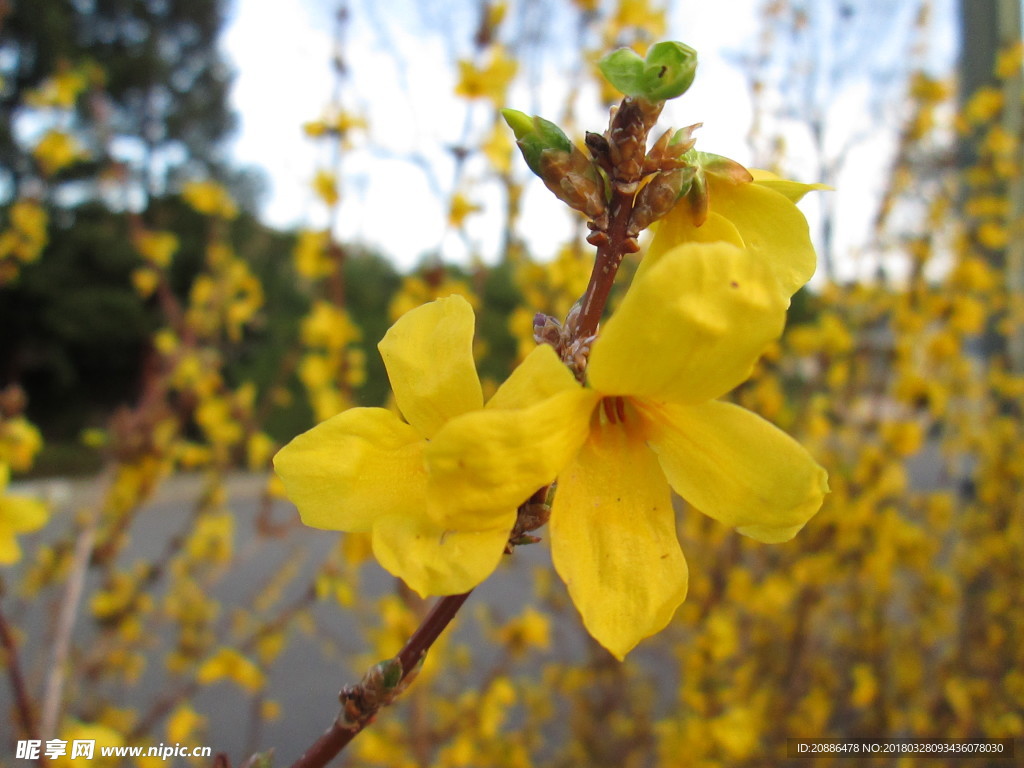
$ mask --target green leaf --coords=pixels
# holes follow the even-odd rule
[[[604,77],[617,89],[627,96],[643,97],[653,102],[662,101],[677,97],[686,91],[694,80],[697,64],[697,54],[694,49],[680,42],[666,41],[651,46],[644,60],[630,48],[622,48],[603,58],[598,65]]]
[[[598,66],[602,74],[609,83],[625,95],[633,96],[641,94],[644,67],[644,61],[634,50],[627,48],[621,48],[599,60]]]

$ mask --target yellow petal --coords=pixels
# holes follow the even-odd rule
[[[549,524],[553,561],[591,635],[620,660],[641,640],[663,629],[687,594],[688,570],[676,536],[674,515],[668,485],[653,453],[636,434],[630,436],[622,424],[596,426],[576,458],[560,476]]]
[[[393,516],[381,519],[373,529],[372,540],[373,551],[379,563],[392,574],[400,578],[421,596],[458,594],[474,588],[491,574],[499,563],[516,517],[515,509],[509,509],[502,515],[496,515],[494,520],[500,524],[492,530],[472,532],[447,530],[421,516]]]
[[[578,382],[551,346],[545,344],[534,348],[499,387],[487,404],[487,408],[505,409],[522,408],[536,403],[560,392],[578,389]]]
[[[274,466],[285,487],[287,495],[298,507],[303,523],[312,527],[332,530],[368,531],[381,516],[393,514],[400,510],[422,510],[426,503],[426,477],[422,464],[422,451],[425,443],[415,430],[389,411],[378,408],[355,408],[340,413],[294,439],[275,456]]]
[[[463,413],[481,408],[483,404],[482,390],[475,367],[472,350],[475,318],[471,305],[461,296],[452,295],[415,308],[398,319],[377,345],[385,364],[397,404],[406,420],[428,439],[448,420]]]
[[[15,532],[23,533],[38,530],[46,524],[48,517],[48,510],[44,503],[36,499],[19,496],[2,496],[0,500],[0,528],[6,527]]]
[[[20,561],[22,554],[21,549],[13,533],[9,531],[0,530],[0,565],[11,565]]]
[[[725,243],[689,243],[673,249],[634,280],[616,313],[609,319],[594,345],[588,368],[588,377],[592,386],[604,395],[642,396],[671,402],[696,403],[719,397],[747,378],[756,360],[768,343],[781,334],[787,303],[767,265],[748,252]]]
[[[599,398],[597,393],[577,386],[538,404],[522,410],[483,410],[461,416],[448,423],[425,448],[424,457],[428,469],[433,518],[439,523],[461,530],[486,530],[495,527],[493,510],[515,509],[538,489],[551,482],[577,451],[586,438],[591,414]]]
[[[778,278],[780,286],[789,297],[808,281],[814,273],[816,265],[816,255],[810,239],[808,225],[801,211],[783,194],[758,183],[732,185],[708,175],[708,183],[712,210],[728,219],[737,228],[745,247],[769,265]]]
[[[655,224],[655,234],[641,262],[637,275],[661,259],[667,252],[680,245],[690,242],[724,242],[743,248],[743,240],[735,226],[727,219],[714,211],[710,211],[704,223],[699,227],[695,226],[689,208],[684,201],[661,220]]]
[[[785,179],[771,172],[759,169],[749,169],[755,183],[778,192],[794,203],[798,203],[808,192],[817,190],[829,191],[834,188],[822,183],[807,184]]]
[[[798,442],[759,416],[731,403],[712,402],[690,407],[640,404],[648,423],[648,442],[658,455],[661,466],[675,491],[698,510],[760,541],[772,543],[790,540],[819,509],[828,490],[827,474]]]

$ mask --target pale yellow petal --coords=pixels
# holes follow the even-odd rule
[[[792,202],[797,204],[809,191],[828,191],[833,189],[831,186],[819,183],[807,184],[785,179],[771,172],[759,169],[749,169],[755,183],[780,193]]]
[[[578,456],[560,476],[549,523],[553,562],[592,636],[620,660],[639,642],[664,628],[687,595],[688,570],[677,539],[669,489],[655,456],[636,434],[630,436],[623,424],[596,426]]]
[[[426,447],[424,454],[429,476],[432,517],[440,524],[461,530],[486,530],[495,527],[494,510],[515,509],[538,489],[551,482],[577,451],[586,438],[591,415],[600,396],[577,385],[572,389],[558,394],[539,404],[520,410],[487,409],[464,415],[449,422]]]
[[[560,359],[552,347],[545,344],[534,348],[515,369],[506,381],[502,383],[487,404],[487,408],[507,409],[527,407],[558,393],[563,391],[577,389],[579,385],[574,376]]]
[[[708,182],[712,210],[728,219],[737,229],[746,248],[769,265],[777,277],[781,288],[790,296],[806,283],[814,273],[816,266],[816,255],[810,239],[807,221],[801,211],[784,195],[761,184],[753,183],[733,185],[709,175]]]
[[[602,394],[640,396],[680,403],[700,403],[726,393],[748,377],[758,356],[783,328],[787,303],[767,265],[748,252],[725,243],[691,243],[675,248],[635,279],[615,314],[606,323],[594,345],[588,368],[589,383]]]
[[[819,509],[828,490],[827,474],[798,442],[756,414],[730,403],[711,402],[691,407],[667,405],[641,407],[648,423],[647,432],[649,443],[657,453],[663,469],[675,491],[698,510],[760,541],[772,543],[791,539]]]
[[[381,516],[394,514],[401,510],[423,510],[426,505],[426,475],[423,468],[422,453],[425,442],[414,429],[389,411],[378,408],[354,408],[337,415],[295,438],[275,455],[274,466],[285,487],[287,495],[298,508],[303,522],[310,527],[348,531],[368,531]]]
[[[377,345],[385,364],[398,407],[407,421],[418,430],[421,436],[429,438],[448,420],[458,415],[483,407],[483,396],[472,353],[475,318],[471,305],[460,295],[452,295],[417,307],[400,317]]]
[[[493,516],[498,526],[492,530],[471,532],[447,530],[421,516],[393,516],[381,519],[373,528],[372,547],[378,562],[388,571],[401,579],[421,596],[455,594],[466,592],[478,585],[492,573],[500,561],[516,518],[515,509]]]

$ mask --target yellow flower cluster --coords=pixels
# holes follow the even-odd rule
[[[238,213],[237,206],[230,194],[222,185],[212,181],[193,181],[185,184],[182,189],[182,197],[187,204],[199,213],[217,218],[229,220],[235,218]]]
[[[208,270],[195,278],[191,290],[187,319],[188,325],[204,338],[211,338],[224,331],[232,342],[239,340],[245,327],[254,320],[263,306],[264,298],[262,284],[250,270],[249,265],[224,244],[214,243],[207,248],[207,260]]]
[[[48,241],[48,217],[44,209],[38,202],[28,199],[20,199],[9,208],[7,225],[0,234],[0,286],[11,281],[17,276],[20,265],[37,261]]]
[[[33,151],[33,155],[45,176],[51,176],[80,160],[85,158],[87,154],[74,137],[65,132],[57,130],[48,130],[37,143]]]

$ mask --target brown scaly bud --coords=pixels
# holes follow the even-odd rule
[[[659,138],[648,152],[645,158],[643,169],[643,174],[653,173],[664,169],[664,163],[668,156],[667,152],[670,141],[674,133],[672,129],[667,129]]]
[[[680,197],[688,192],[696,173],[696,168],[691,166],[658,173],[637,195],[626,233],[634,237],[653,223],[665,215],[673,208]]]
[[[561,325],[557,319],[543,313],[537,313],[534,318],[533,323],[533,339],[538,345],[545,344],[552,346],[556,351],[561,349],[563,337],[563,330]]]
[[[664,103],[658,102],[653,103],[641,97],[626,97],[612,115],[607,137],[613,169],[613,180],[616,186],[626,192],[643,177],[647,135],[657,120]]]
[[[593,164],[577,147],[573,146],[569,152],[556,149],[546,149],[541,152],[539,162],[539,176],[553,194],[572,208],[583,213],[593,220],[604,213],[606,206],[603,181]]]
[[[603,135],[588,131],[585,136],[585,143],[596,163],[610,173],[612,168],[610,156],[610,147],[608,141]]]
[[[677,130],[669,142],[669,151],[673,156],[680,157],[685,153],[690,151],[696,143],[696,139],[693,135],[696,129],[702,127],[703,123],[696,123]]]

